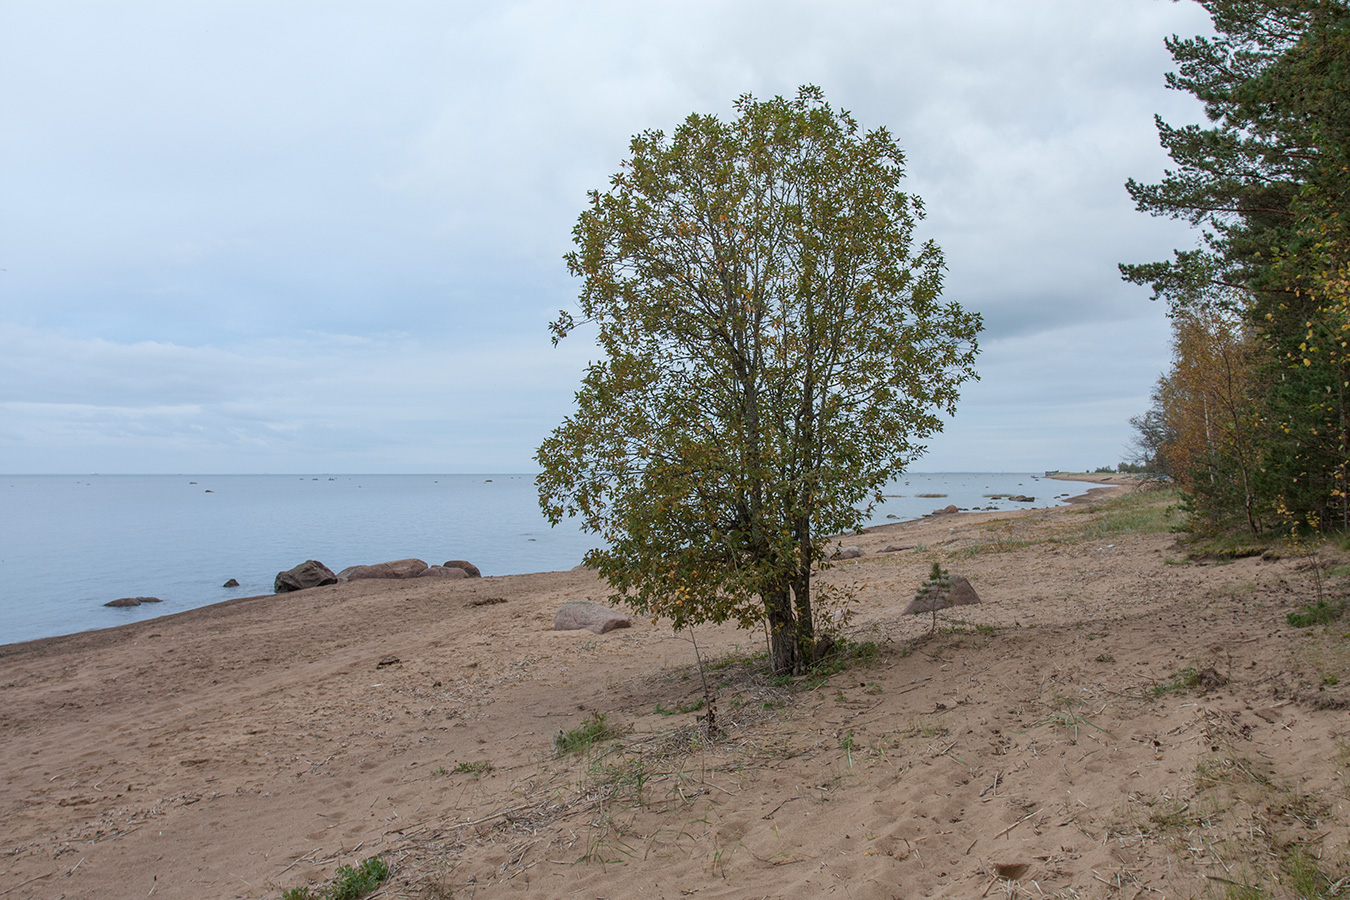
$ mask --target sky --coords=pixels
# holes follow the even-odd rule
[[[985,317],[975,382],[913,471],[1032,471],[1110,466],[1131,454],[1129,417],[1142,413],[1170,355],[1166,310],[1120,278],[1116,263],[1158,260],[1195,241],[1185,225],[1136,213],[1122,185],[1129,178],[1156,182],[1169,162],[1157,142],[1154,113],[1174,124],[1202,121],[1198,103],[1165,87],[1166,37],[1209,31],[1199,4],[1164,0],[681,0],[677,2],[515,2],[284,0],[0,0],[0,473],[423,473],[534,472],[533,450],[570,411],[593,345],[583,331],[552,348],[547,323],[575,307],[579,286],[562,263],[588,190],[605,188],[638,131],[671,130],[694,111],[730,118],[738,95],[789,96],[811,83],[866,128],[887,127],[906,153],[907,186],[928,209],[918,233],[942,246],[948,269],[943,297]]]

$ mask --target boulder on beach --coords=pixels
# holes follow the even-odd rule
[[[103,606],[117,608],[133,607],[148,603],[157,603],[162,602],[160,598],[154,597],[124,597],[105,603]]]
[[[428,568],[419,573],[417,577],[437,577],[455,579],[465,579],[471,577],[464,569],[453,566],[429,566]]]
[[[339,578],[326,566],[317,560],[309,560],[288,570],[278,573],[274,581],[274,593],[285,593],[318,586],[336,584]]]
[[[950,504],[940,510],[935,511],[936,514],[955,514],[961,511],[958,507],[953,504]]]
[[[553,630],[570,630],[587,629],[597,634],[603,634],[614,629],[632,627],[629,618],[614,610],[597,603],[582,601],[571,601],[562,605],[555,615]]]
[[[927,612],[935,612],[954,606],[980,604],[981,600],[971,584],[963,575],[950,574],[924,585],[916,596],[906,607],[902,614],[909,615]]]
[[[833,555],[833,558],[837,560],[847,560],[860,558],[864,556],[864,552],[857,546],[839,547]]]
[[[470,578],[478,578],[482,577],[481,572],[474,564],[464,560],[450,560],[443,563],[443,567],[450,568],[457,568],[463,570]]]
[[[409,558],[368,565],[349,566],[336,574],[339,581],[352,581],[366,579],[402,579],[418,577],[429,568],[427,563],[420,559]]]

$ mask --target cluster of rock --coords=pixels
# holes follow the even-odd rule
[[[429,577],[460,579],[481,577],[481,571],[473,564],[463,560],[451,560],[439,565],[430,565],[421,559],[409,558],[375,564],[350,566],[336,573],[317,560],[309,560],[288,570],[278,573],[274,581],[274,593],[285,593],[320,586],[367,579],[403,579]]]
[[[124,597],[105,603],[104,606],[108,607],[119,608],[134,607],[149,603],[157,603],[162,602],[160,598],[154,597]]]

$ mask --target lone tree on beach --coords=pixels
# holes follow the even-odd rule
[[[595,326],[602,359],[587,368],[575,409],[537,450],[539,504],[552,523],[573,515],[608,545],[585,558],[611,584],[614,600],[682,627],[732,619],[748,629],[766,622],[774,673],[800,673],[814,659],[820,604],[812,599],[812,568],[827,564],[825,536],[859,528],[885,485],[924,451],[923,440],[942,429],[941,413],[953,414],[960,384],[973,377],[981,317],[939,300],[944,264],[935,243],[913,244],[922,201],[900,190],[903,155],[885,128],[862,132],[850,114],[830,108],[819,89],[807,86],[794,99],[740,97],[734,121],[693,114],[669,136],[657,130],[638,134],[608,192],[593,191],[573,231],[575,249],[565,257],[572,274],[582,278],[579,319],[564,311],[552,325],[555,343],[586,323]]]

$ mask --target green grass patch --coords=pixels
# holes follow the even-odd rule
[[[560,730],[554,737],[553,742],[555,756],[560,757],[575,753],[588,751],[594,743],[616,737],[619,735],[607,722],[605,714],[593,712],[589,718],[579,726],[567,731]]]
[[[671,708],[664,707],[658,702],[655,706],[655,712],[660,715],[665,716],[671,716],[679,714],[685,714],[703,709],[707,701],[703,698],[684,703],[678,703],[675,707]]]
[[[839,638],[830,646],[828,650],[811,665],[808,670],[810,675],[827,677],[860,665],[868,665],[877,661],[881,654],[880,647],[873,641],[854,641],[847,638]]]
[[[1083,540],[1096,540],[1128,534],[1164,533],[1179,530],[1180,522],[1177,512],[1180,495],[1172,488],[1158,490],[1134,492],[1091,508],[1092,512],[1089,521],[1084,524],[1082,535]]]
[[[308,887],[293,888],[282,894],[282,900],[358,900],[376,890],[390,875],[389,867],[379,856],[368,858],[355,867],[348,865],[340,866],[332,883],[316,890]]]
[[[1157,698],[1168,694],[1196,688],[1201,684],[1199,672],[1193,667],[1186,667],[1164,681],[1153,684],[1146,692],[1148,696]]]
[[[1342,618],[1347,606],[1345,599],[1330,601],[1320,599],[1312,604],[1306,604],[1298,610],[1289,612],[1286,617],[1287,624],[1299,628],[1306,628],[1318,625],[1328,625]]]

